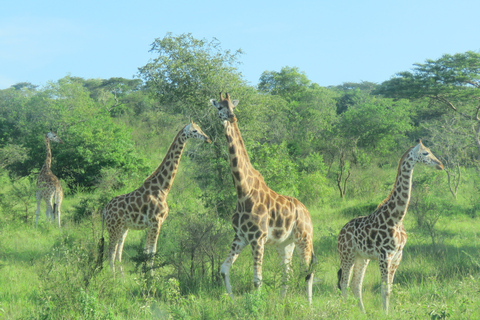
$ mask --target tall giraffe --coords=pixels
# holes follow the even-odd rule
[[[147,254],[153,254],[156,252],[157,242],[161,226],[167,217],[169,210],[166,199],[175,177],[181,158],[186,143],[189,138],[194,138],[205,142],[210,143],[210,139],[200,128],[197,124],[191,122],[181,129],[174,139],[161,163],[153,173],[145,179],[144,183],[137,189],[129,193],[115,197],[107,204],[103,212],[103,216],[109,235],[109,245],[108,250],[111,270],[115,272],[114,263],[115,259],[121,263],[123,247],[126,236],[129,229],[140,230],[148,228],[145,250]]]
[[[45,135],[46,155],[46,160],[37,178],[37,188],[36,195],[37,207],[36,212],[35,229],[37,226],[38,220],[40,213],[40,207],[42,199],[47,203],[46,213],[47,219],[54,221],[56,218],[59,228],[61,225],[60,219],[61,213],[61,206],[63,199],[63,191],[59,179],[55,176],[51,170],[52,155],[50,145],[50,141],[63,144],[63,141],[54,132],[50,131]]]
[[[416,163],[422,163],[434,167],[439,170],[443,170],[443,165],[421,141],[417,145],[407,150],[399,161],[395,183],[391,192],[371,215],[354,218],[342,228],[338,237],[338,251],[340,256],[341,266],[338,272],[338,286],[346,298],[351,272],[353,268],[352,289],[353,293],[359,300],[359,308],[365,313],[362,297],[362,283],[366,268],[371,259],[379,261],[382,283],[381,287],[384,311],[388,314],[389,298],[394,276],[402,258],[402,254],[407,238],[403,222],[410,200],[413,170]]]
[[[282,296],[286,294],[288,278],[290,273],[292,255],[296,245],[299,249],[300,255],[308,270],[306,279],[307,289],[307,299],[311,304],[312,296],[313,272],[312,267],[316,260],[313,250],[313,228],[309,212],[301,202],[294,198],[277,194],[267,186],[262,176],[251,164],[233,111],[239,101],[235,100],[231,101],[227,92],[225,100],[220,92],[220,101],[211,98],[211,103],[218,111],[219,118],[223,121],[229,154],[229,161],[237,196],[236,210],[232,217],[232,224],[235,231],[235,236],[228,256],[221,266],[221,271],[228,295],[233,299],[229,275],[230,268],[244,247],[250,245],[252,250],[253,260],[253,280],[255,287],[259,288],[262,283],[262,266],[264,254],[264,245],[269,244],[274,245],[284,265],[284,272]]]

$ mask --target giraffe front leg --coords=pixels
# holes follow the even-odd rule
[[[389,304],[389,300],[391,292],[391,289],[396,268],[392,266],[392,256],[390,255],[385,258],[379,261],[381,276],[382,280],[381,287],[383,306],[385,313],[388,314]]]
[[[262,275],[262,271],[264,252],[264,247],[265,237],[257,239],[257,241],[252,241],[250,244],[252,249],[253,263],[253,278],[254,286],[259,289],[262,285],[263,276]]]
[[[291,275],[291,264],[294,248],[295,250],[295,243],[289,243],[291,244],[283,245],[279,245],[277,248],[277,252],[278,254],[281,258],[281,262],[284,268],[284,273],[282,283],[282,287],[281,294],[282,298],[285,298],[287,290],[288,290],[288,282]]]
[[[153,274],[154,261],[154,256],[156,252],[158,238],[160,230],[161,224],[162,223],[158,223],[158,224],[151,227],[148,232],[145,247],[145,252],[148,256],[149,262],[148,261],[148,266],[152,274]]]
[[[384,281],[385,286],[381,286],[383,290],[382,289],[383,306],[386,313],[387,314],[388,314],[389,304],[389,299],[391,295],[392,287],[395,274],[398,267],[401,261],[403,253],[400,249],[393,257],[388,265],[388,271],[387,275],[386,280],[382,281],[382,285]],[[383,280],[383,271],[382,273],[382,280]]]
[[[236,236],[231,246],[231,249],[229,254],[223,263],[221,267],[221,274],[223,278],[227,293],[233,301],[234,299],[233,294],[230,283],[229,272],[230,268],[233,264],[237,258],[240,253],[246,245],[245,243]]]
[[[365,310],[362,298],[362,285],[365,272],[369,262],[369,259],[365,259],[358,257],[357,258],[354,264],[352,282],[352,289],[354,296],[358,298],[359,302],[358,300],[359,307],[364,314]]]

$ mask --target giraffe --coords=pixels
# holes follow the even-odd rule
[[[105,207],[103,213],[103,218],[109,234],[109,245],[108,250],[110,267],[113,273],[115,272],[114,261],[121,262],[123,247],[126,236],[129,229],[140,230],[148,228],[145,252],[152,255],[156,252],[157,242],[161,226],[167,217],[169,210],[166,200],[176,174],[186,142],[190,138],[194,138],[209,143],[211,142],[209,138],[200,128],[197,124],[191,122],[182,128],[177,134],[169,148],[162,162],[152,174],[146,178],[143,184],[135,190],[129,193],[115,197]]]
[[[37,227],[39,215],[40,215],[40,207],[42,199],[46,202],[46,217],[52,221],[57,220],[59,229],[61,226],[60,218],[61,214],[61,206],[63,199],[63,191],[59,179],[55,176],[51,170],[52,155],[50,145],[50,141],[63,144],[63,141],[51,130],[45,135],[46,155],[46,160],[37,178],[37,187],[36,196],[37,206],[36,213],[35,228]]]
[[[260,173],[252,166],[238,127],[237,120],[233,112],[239,101],[230,99],[230,95],[226,92],[226,99],[220,92],[220,101],[210,100],[211,104],[218,110],[218,117],[223,121],[229,156],[229,161],[237,196],[236,210],[232,217],[232,223],[235,234],[230,252],[221,267],[221,272],[228,295],[234,300],[229,275],[230,268],[241,252],[247,245],[251,246],[253,258],[253,281],[256,288],[260,288],[262,281],[262,265],[265,245],[270,244],[275,246],[284,266],[283,282],[281,296],[285,297],[294,247],[298,247],[301,258],[307,269],[306,281],[308,303],[312,303],[313,266],[316,261],[313,250],[313,228],[310,215],[306,207],[298,199],[278,194],[269,188]]]
[[[394,186],[391,192],[371,215],[354,218],[342,228],[338,237],[338,248],[341,264],[338,274],[338,286],[345,298],[353,268],[352,287],[353,294],[358,298],[360,309],[365,312],[362,297],[362,284],[365,271],[370,260],[378,260],[381,274],[381,288],[383,303],[383,309],[388,313],[390,294],[394,276],[402,258],[402,254],[407,238],[403,222],[410,200],[413,170],[416,163],[422,163],[440,170],[444,169],[443,165],[419,139],[418,144],[408,149],[400,159]]]

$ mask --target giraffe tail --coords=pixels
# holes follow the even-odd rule
[[[337,273],[338,281],[337,285],[340,290],[341,290],[341,283],[342,273],[342,269],[340,268]]]
[[[307,273],[308,271],[308,273],[305,279],[307,282],[310,279],[314,270],[314,268],[318,261],[317,260],[317,259],[313,252],[311,258],[309,265]]]

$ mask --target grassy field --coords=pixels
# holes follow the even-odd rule
[[[130,231],[126,241],[123,266],[125,275],[113,278],[105,261],[103,270],[95,269],[96,248],[101,231],[100,219],[88,219],[74,224],[71,218],[76,199],[68,199],[64,206],[64,227],[60,230],[45,222],[42,215],[38,230],[17,220],[0,226],[0,318],[9,319],[375,319],[386,318],[381,306],[380,277],[377,262],[372,261],[367,270],[363,288],[366,314],[361,313],[352,294],[345,301],[336,286],[339,263],[336,250],[336,237],[343,224],[373,204],[356,201],[338,201],[335,205],[311,210],[315,231],[315,250],[318,261],[315,278],[313,305],[309,308],[304,291],[304,283],[298,259],[294,261],[294,274],[286,300],[280,297],[280,285],[281,269],[275,251],[271,248],[267,249],[264,265],[264,285],[260,291],[253,290],[252,281],[251,254],[246,249],[231,269],[231,279],[236,299],[234,304],[225,293],[222,284],[201,287],[186,293],[169,267],[158,269],[153,275],[145,274],[135,267],[134,258],[145,239],[145,231]],[[390,319],[480,319],[480,239],[479,235],[480,217],[461,214],[451,214],[440,217],[432,229],[419,227],[415,215],[409,211],[405,223],[409,238],[404,253],[404,258],[396,274],[391,301]],[[175,211],[171,213],[162,230],[165,234],[173,234]],[[162,251],[162,238],[157,249]],[[225,253],[229,249],[226,242]]]

